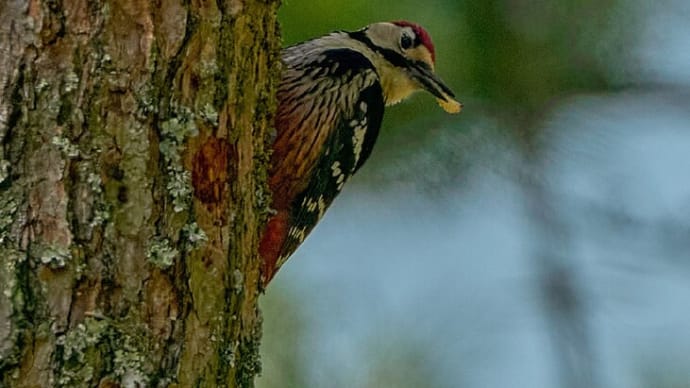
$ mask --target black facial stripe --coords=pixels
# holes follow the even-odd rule
[[[413,62],[414,66],[421,68],[426,71],[429,72],[433,72],[430,65],[423,61],[415,61]]]
[[[365,29],[348,33],[350,37],[363,43],[372,50],[379,53],[388,61],[397,67],[410,70],[416,67],[421,74],[428,74],[431,79],[436,79],[430,65],[423,61],[411,61],[395,51],[377,46],[366,36]],[[434,81],[426,77],[415,77],[423,86],[438,98],[444,98],[438,91],[439,88],[450,97],[455,97],[454,93],[444,84],[440,80]],[[415,34],[417,40],[421,39]]]
[[[366,35],[365,30],[361,30],[357,31],[348,33],[350,37],[363,43],[367,46],[374,51],[379,53],[388,61],[392,64],[398,67],[404,68],[408,68],[411,64],[409,60],[408,60],[400,54],[394,51],[389,49],[383,48],[374,44]]]

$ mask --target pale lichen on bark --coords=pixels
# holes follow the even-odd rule
[[[192,3],[176,0],[161,0],[154,9],[148,1],[9,0],[0,9],[0,270],[0,386],[58,386],[203,385],[250,386],[259,366],[260,315],[257,308],[259,265],[255,255],[258,232],[265,206],[265,131],[270,127],[279,47],[275,1],[245,3],[240,1]]]

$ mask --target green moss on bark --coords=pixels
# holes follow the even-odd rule
[[[259,268],[256,249],[262,215],[267,205],[265,132],[271,121],[278,47],[275,2],[189,2],[166,0],[158,3],[136,2],[57,3],[40,1],[17,11],[16,20],[33,20],[33,26],[15,25],[23,35],[12,50],[0,49],[9,55],[11,86],[0,89],[0,114],[9,113],[0,126],[0,255],[6,258],[0,265],[0,386],[178,385],[250,386],[260,367],[258,356],[261,323],[257,307]],[[191,167],[201,151],[209,151],[212,171],[198,179],[210,189],[205,200],[195,190]]]

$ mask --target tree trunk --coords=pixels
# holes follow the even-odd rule
[[[17,387],[82,386],[251,386],[259,368],[258,349],[261,321],[257,305],[260,263],[255,252],[267,204],[265,135],[271,124],[279,48],[276,12],[279,1],[90,0],[2,0],[0,7],[0,319],[0,386]]]

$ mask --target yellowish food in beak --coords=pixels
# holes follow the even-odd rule
[[[459,102],[449,97],[446,97],[446,99],[437,99],[437,100],[439,104],[447,113],[454,114],[460,113],[462,109],[463,105]]]

